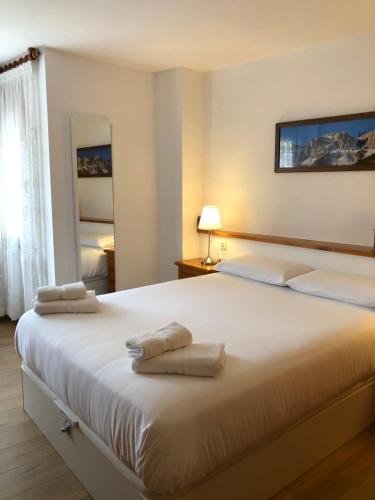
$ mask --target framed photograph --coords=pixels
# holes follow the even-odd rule
[[[352,171],[375,170],[375,112],[364,113],[281,123],[276,123],[275,164],[275,172],[279,173],[296,172]]]
[[[77,169],[79,178],[108,177],[112,177],[112,158],[111,145],[106,145],[78,148],[77,151]]]

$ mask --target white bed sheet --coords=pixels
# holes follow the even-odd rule
[[[81,246],[81,276],[83,280],[85,280],[93,278],[104,277],[108,275],[107,259],[107,255],[103,249],[93,247]]]
[[[35,373],[80,417],[135,471],[149,490],[165,494],[184,488],[239,455],[258,442],[373,375],[375,371],[375,311],[306,295],[287,289],[219,273],[101,296],[102,312],[90,315],[55,315],[39,317],[31,310],[22,317],[17,327],[16,344],[24,363]],[[225,342],[227,355],[223,370],[217,378],[203,378],[174,375],[143,375],[133,373],[123,343],[128,336],[160,327],[174,319],[189,327],[196,341]]]

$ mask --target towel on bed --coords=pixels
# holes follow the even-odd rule
[[[160,374],[164,373],[211,377],[216,376],[222,367],[225,353],[223,343],[195,343],[190,346],[175,350],[166,352],[160,355],[147,360],[141,360],[133,359],[132,364],[132,369],[137,373]]]
[[[167,351],[184,347],[190,345],[192,342],[192,335],[188,329],[176,322],[173,322],[153,332],[131,337],[125,343],[127,349],[130,357],[141,360],[145,360],[159,355]]]
[[[41,302],[49,301],[64,300],[77,300],[86,298],[87,291],[85,285],[82,281],[73,283],[67,284],[60,286],[46,286],[38,287],[37,291],[37,295],[36,299]]]
[[[99,311],[100,304],[95,294],[95,291],[87,291],[86,298],[81,299],[77,300],[62,300],[48,301],[44,302],[36,300],[34,304],[34,311],[40,315],[56,313],[91,313]]]

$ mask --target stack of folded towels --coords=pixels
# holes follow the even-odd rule
[[[41,315],[53,313],[86,313],[97,312],[99,309],[99,302],[94,291],[88,291],[82,281],[76,283],[72,283],[60,286],[42,286],[37,289],[37,296],[34,302],[34,310],[37,314]]]
[[[222,367],[224,356],[224,343],[193,343],[192,333],[186,328],[177,322],[173,322],[151,333],[147,333],[132,337],[126,341],[126,345],[129,355],[132,359],[132,369],[138,373],[166,373],[199,376],[216,376]]]

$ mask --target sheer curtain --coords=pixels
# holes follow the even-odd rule
[[[33,72],[32,63],[29,62],[0,76],[0,316],[7,314],[12,319],[18,319],[23,312],[31,307],[37,286],[47,283],[46,250],[43,211],[43,186],[41,168],[40,130],[38,116],[39,105],[37,88]]]

